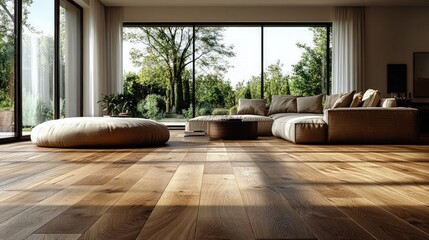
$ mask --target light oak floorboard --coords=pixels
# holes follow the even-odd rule
[[[183,131],[171,131],[171,140],[161,147],[121,149],[68,149],[40,148],[28,142],[0,145],[0,239],[204,239],[429,239],[429,145],[298,145],[273,137],[261,137],[257,140],[237,141],[210,140],[206,137],[183,137]]]

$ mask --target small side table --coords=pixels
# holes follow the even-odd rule
[[[217,139],[238,140],[252,140],[258,138],[258,133],[257,129],[258,123],[255,121],[239,121],[221,120],[219,121],[213,121],[209,122],[208,127],[208,134],[211,139]]]

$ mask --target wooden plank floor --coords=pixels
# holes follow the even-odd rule
[[[297,145],[272,137],[264,137],[251,141],[211,141],[206,137],[183,137],[183,131],[172,131],[169,143],[165,146],[157,148],[113,149],[60,149],[38,148],[28,142],[0,145],[0,239],[351,239],[429,239],[429,145],[399,145],[367,146],[357,145],[341,146]]]

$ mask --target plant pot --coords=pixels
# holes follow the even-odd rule
[[[14,130],[14,112],[9,110],[0,110],[0,132],[13,132]]]

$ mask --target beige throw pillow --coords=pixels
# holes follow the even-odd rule
[[[324,103],[324,110],[333,108],[334,105],[336,101],[340,96],[340,94],[335,94],[331,95],[327,95]]]
[[[297,105],[296,98],[295,96],[285,95],[273,95],[269,110],[268,115],[271,115],[277,113],[296,113],[297,111]]]
[[[353,99],[350,105],[350,107],[359,107],[362,103],[362,99],[363,95],[362,92],[357,92],[359,93],[355,93],[353,97]]]
[[[259,115],[264,116],[265,114],[265,110],[266,100],[264,99],[239,99],[239,102],[237,112],[238,115],[246,115],[244,114]]]
[[[351,91],[353,92],[343,94],[337,99],[332,107],[333,108],[349,107],[352,102],[355,92],[356,91]]]
[[[377,107],[378,103],[380,99],[380,94],[378,90],[370,89],[368,89],[364,94],[362,100],[363,102],[362,107]]]
[[[297,112],[300,113],[323,113],[323,108],[322,103],[324,94],[319,95],[307,97],[298,97],[297,100]]]

